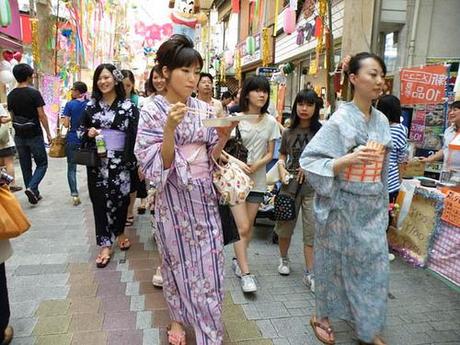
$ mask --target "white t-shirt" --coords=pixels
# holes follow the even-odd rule
[[[242,137],[243,144],[248,150],[248,157],[247,164],[250,165],[263,157],[267,152],[269,142],[276,139],[280,138],[281,134],[275,118],[267,114],[266,113],[259,122],[255,123],[248,121],[240,121],[238,126]],[[267,187],[266,180],[266,166],[264,166],[250,176],[256,184],[252,191],[259,192],[266,192]]]

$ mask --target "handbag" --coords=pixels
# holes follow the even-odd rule
[[[214,158],[213,159],[217,169],[213,173],[213,183],[220,195],[220,204],[232,206],[245,201],[247,196],[255,184],[252,180],[230,156],[229,162],[223,166],[218,164]]]
[[[12,238],[17,237],[29,229],[31,224],[24,213],[18,201],[15,196],[11,192],[7,186],[2,186],[0,189],[0,240],[3,240]]]
[[[294,197],[288,194],[280,193],[275,197],[274,204],[274,209],[273,220],[278,221],[288,221],[295,220],[297,216],[296,209],[296,199],[299,192],[302,186],[300,183],[297,187],[296,192]]]
[[[65,147],[66,145],[66,136],[62,136],[62,125],[60,129],[59,127],[56,132],[56,137],[51,140],[49,152],[49,156],[53,158],[61,158],[66,157]]]
[[[83,165],[94,168],[98,166],[99,162],[99,157],[98,155],[95,147],[90,147],[86,144],[82,144],[82,146],[75,151],[73,157],[73,162],[74,164]]]
[[[243,143],[240,131],[238,126],[234,129],[236,129],[236,133],[235,137],[233,137],[229,138],[224,148],[224,151],[230,155],[245,163],[247,162],[248,153],[248,149],[243,145]]]
[[[227,245],[239,241],[240,239],[238,231],[231,209],[229,205],[223,205],[219,204],[219,214],[221,219],[224,245]]]

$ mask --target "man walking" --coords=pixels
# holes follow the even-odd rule
[[[29,85],[32,85],[34,71],[32,67],[23,63],[19,63],[13,69],[13,75],[18,83],[17,87],[10,92],[7,97],[7,106],[12,118],[13,126],[15,130],[15,143],[18,154],[23,177],[26,188],[25,192],[30,203],[36,205],[41,198],[38,187],[46,172],[48,163],[42,129],[40,123],[46,132],[48,142],[51,143],[51,135],[47,119],[43,107],[45,103],[39,91]],[[32,156],[36,166],[35,171],[32,171]]]

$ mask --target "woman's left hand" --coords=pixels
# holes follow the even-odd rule
[[[234,121],[231,125],[227,127],[216,127],[217,135],[218,133],[219,140],[223,141],[227,141],[231,134],[231,133],[236,126],[237,126],[239,122]]]

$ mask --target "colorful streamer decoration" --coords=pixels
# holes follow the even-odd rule
[[[276,37],[278,29],[278,22],[279,4],[279,0],[275,0],[275,11],[274,22],[273,37]]]
[[[255,38],[252,36],[248,36],[246,40],[246,50],[249,55],[253,55],[255,51]]]
[[[270,54],[269,29],[266,27],[262,29],[262,43],[261,41],[262,49],[261,55],[262,65],[267,67],[270,62]]]
[[[238,47],[235,51],[234,61],[235,77],[236,80],[241,80],[242,78],[241,59],[240,49]]]
[[[232,13],[239,13],[240,11],[240,0],[232,0],[231,5],[232,3]]]
[[[34,63],[35,65],[39,65],[41,61],[40,56],[39,38],[38,25],[38,19],[34,18],[31,21],[32,42],[32,52]]]
[[[0,0],[0,26],[5,27],[6,27],[10,25],[12,21],[11,12],[11,8],[8,0]]]

